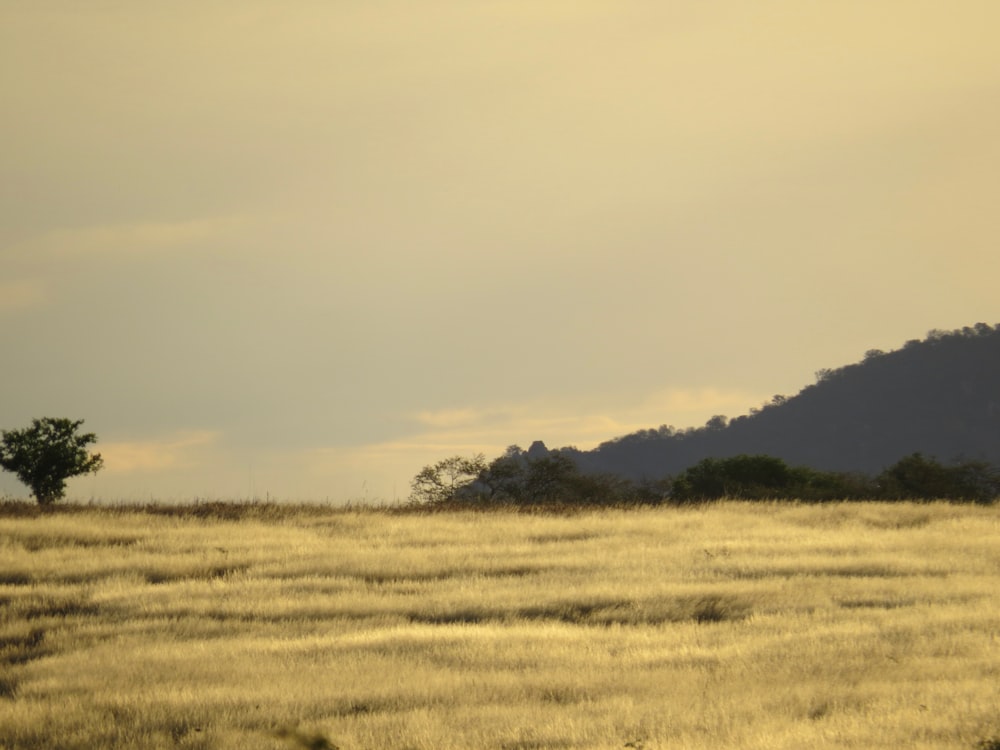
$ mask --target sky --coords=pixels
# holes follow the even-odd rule
[[[17,429],[42,416],[83,419],[106,463],[100,474],[70,480],[70,498],[111,500],[257,499],[401,502],[420,467],[454,454],[497,456],[510,444],[584,448],[644,427],[698,426],[717,413],[733,417],[815,382],[815,371],[859,361],[870,348],[893,349],[932,330],[1000,322],[1000,209],[1000,5],[993,0],[754,0],[179,0],[163,3],[0,0],[0,429]],[[28,496],[12,474],[0,475],[0,495]]]

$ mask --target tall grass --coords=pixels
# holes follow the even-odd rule
[[[567,516],[464,512],[412,515],[375,511],[266,506],[191,510],[73,508],[41,514],[8,512],[0,521],[0,748],[317,748],[422,750],[572,748],[973,748],[1000,738],[1000,520],[996,507],[858,503],[821,505],[719,503],[699,508],[596,511]]]

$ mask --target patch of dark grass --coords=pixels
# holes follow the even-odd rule
[[[196,740],[200,739],[204,730],[200,723],[185,717],[177,716],[179,717],[171,717],[165,728],[174,743],[178,745],[183,743],[186,748],[192,746],[192,739]]]
[[[608,626],[617,625],[655,625],[693,621],[701,624],[718,623],[743,620],[751,613],[751,606],[739,598],[719,595],[707,595],[698,597],[683,597],[652,601],[612,600],[583,603],[559,603],[547,606],[522,609],[517,614],[524,619],[550,619],[572,624]]]
[[[67,547],[91,548],[106,547],[125,547],[133,545],[140,541],[142,537],[128,536],[115,536],[103,538],[34,534],[12,537],[29,552],[33,552],[48,549],[55,549]]]
[[[52,617],[65,618],[77,616],[97,616],[100,612],[100,608],[95,604],[75,599],[67,599],[65,600],[54,600],[27,607],[23,613],[23,617],[28,620],[32,620]]]
[[[251,519],[258,520],[265,519],[272,520],[287,516],[289,508],[280,506],[274,503],[239,503],[219,501],[207,501],[184,505],[180,504],[166,505],[152,504],[143,506],[142,511],[148,514],[166,516],[177,518],[190,518],[206,520],[228,520],[235,521]]]
[[[570,543],[584,541],[600,537],[598,533],[582,531],[580,532],[571,532],[563,534],[556,533],[548,534],[541,534],[527,537],[527,541],[537,544]]]
[[[50,538],[38,536],[28,536],[17,539],[27,552],[34,552],[49,548],[68,546],[68,545],[56,542]]]
[[[836,601],[839,607],[846,609],[882,609],[889,610],[914,606],[915,600],[864,599],[849,599]]]
[[[152,503],[124,508],[133,512],[182,519],[192,519],[222,521],[241,521],[248,520],[272,522],[286,521],[304,517],[324,518],[331,515],[359,510],[348,506],[337,506],[321,503],[284,503],[273,501],[196,501],[192,503],[176,503],[170,504]]]
[[[209,580],[215,580],[222,579],[241,574],[247,570],[249,566],[245,565],[228,565],[226,566],[214,566],[209,568],[201,575],[195,577],[203,577]]]
[[[43,645],[46,633],[45,628],[32,628],[29,632],[21,635],[9,636],[0,638],[0,663],[9,666],[21,665],[42,657],[50,653]],[[3,687],[0,683],[0,697],[3,697]],[[0,678],[1,682],[7,678]],[[16,689],[16,681],[13,685]]]
[[[907,509],[892,509],[880,517],[868,517],[861,519],[863,523],[871,528],[883,530],[903,530],[923,528],[929,525],[933,519],[932,515],[925,511],[911,511]]]
[[[347,573],[343,575],[354,577],[370,586],[393,586],[431,583],[449,580],[473,578],[518,578],[536,575],[541,572],[540,568],[532,566],[512,566],[487,569],[466,568],[462,569],[447,569],[417,573],[402,574],[395,572],[370,571],[362,573]]]
[[[421,573],[411,573],[402,575],[395,572],[384,572],[376,571],[354,574],[354,577],[369,586],[401,585],[430,583],[448,580],[459,576],[457,572],[449,570]]]
[[[592,699],[592,695],[586,691],[580,688],[572,686],[550,686],[542,689],[537,692],[537,698],[542,702],[560,705],[574,705],[586,702]]]
[[[920,577],[947,577],[950,573],[946,570],[929,569],[925,570],[908,570],[874,564],[867,565],[863,564],[850,566],[829,568],[818,571],[812,574],[836,577],[859,578],[897,578]]]
[[[46,631],[42,628],[34,628],[25,635],[0,637],[0,650],[14,646],[22,648],[27,647],[32,648],[37,647],[44,639]]]
[[[622,599],[613,599],[588,602],[556,602],[540,606],[522,608],[516,612],[516,617],[532,620],[553,620],[570,624],[593,625],[629,624],[636,623],[639,610],[633,601]]]
[[[181,571],[168,571],[153,569],[143,571],[142,575],[146,582],[152,585],[159,585],[183,581],[200,580],[217,580],[226,578],[246,571],[249,566],[243,565],[217,565],[193,570]]]
[[[750,614],[750,607],[743,601],[735,598],[712,595],[688,600],[691,614],[689,619],[699,623],[719,623],[744,619]]]
[[[410,503],[398,506],[386,507],[380,510],[395,515],[430,515],[454,513],[513,514],[539,516],[570,517],[607,511],[626,511],[659,506],[661,503],[625,502],[596,503],[559,501],[528,503],[486,502],[471,500],[448,500],[434,503]]]
[[[33,578],[28,574],[15,571],[0,571],[0,585],[23,586],[29,585],[33,582]]]
[[[185,576],[179,576],[173,573],[166,572],[155,570],[147,570],[142,573],[143,577],[148,584],[156,585],[182,580]]]
[[[333,715],[340,717],[350,717],[365,716],[374,714],[395,712],[401,709],[400,701],[381,700],[370,698],[368,699],[349,699],[338,702],[330,707]]]
[[[831,710],[831,705],[824,701],[812,705],[812,707],[808,710],[807,715],[810,720],[817,721],[827,716]]]
[[[785,567],[744,569],[732,567],[719,567],[714,570],[721,575],[736,580],[763,580],[771,578],[783,579],[805,577],[858,578],[898,578],[921,577],[948,577],[949,571],[932,569],[908,571],[889,566],[874,564],[857,564],[853,565],[819,568],[803,568]]]
[[[520,739],[508,742],[505,742],[500,745],[500,750],[559,750],[576,746],[576,742],[568,740],[542,739]]]
[[[505,619],[502,613],[467,609],[436,613],[410,613],[406,619],[411,623],[438,625],[467,624],[477,624]]]
[[[122,516],[142,514],[187,519],[224,520],[237,521],[243,520],[286,521],[304,517],[315,518],[320,520],[346,513],[367,512],[381,512],[387,509],[376,506],[341,506],[328,503],[222,500],[197,500],[187,503],[135,502],[61,502],[42,506],[33,501],[7,499],[0,499],[0,518],[33,518],[74,515],[97,515]]]
[[[527,577],[540,574],[542,572],[539,567],[531,566],[511,566],[481,570],[475,570],[471,571],[471,577],[484,578],[518,578]]]
[[[432,612],[415,611],[405,616],[409,622],[438,625],[459,624],[478,624],[490,622],[508,622],[516,620],[549,621],[584,626],[643,626],[692,621],[701,624],[719,623],[745,620],[753,610],[749,603],[736,597],[717,595],[674,598],[654,601],[636,601],[625,599],[600,599],[589,601],[559,601],[508,610],[494,610],[483,608],[469,608]]]
[[[19,686],[19,682],[16,679],[9,675],[0,676],[0,700],[14,700],[16,699]]]
[[[0,502],[0,517],[5,518],[35,518],[45,515],[49,515],[53,513],[53,508],[66,506],[42,506],[32,501],[25,501],[9,499],[5,499]]]
[[[296,729],[290,729],[284,728],[278,730],[274,733],[276,737],[283,739],[291,743],[291,746],[303,750],[339,750],[339,747],[321,733],[309,733],[300,731]]]

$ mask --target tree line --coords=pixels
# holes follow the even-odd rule
[[[783,459],[764,454],[702,459],[677,474],[656,480],[632,480],[619,474],[583,472],[567,453],[549,451],[539,442],[526,451],[515,445],[490,462],[482,453],[471,457],[453,456],[424,467],[411,481],[411,503],[426,505],[468,504],[616,506],[642,504],[684,504],[718,499],[827,501],[859,499],[890,500],[926,500],[941,499],[992,504],[1000,495],[1000,468],[984,460],[967,460],[946,464],[918,452],[905,456],[875,475],[824,470],[789,465]],[[78,433],[82,420],[42,418],[23,430],[0,430],[0,469],[11,471],[30,488],[40,505],[48,505],[63,497],[67,478],[101,470],[103,457],[86,449],[97,440],[93,433]]]
[[[570,457],[558,452],[531,455],[515,445],[490,462],[482,453],[471,457],[453,456],[424,467],[412,480],[410,502],[422,505],[504,505],[527,506],[552,505],[606,506],[675,504],[680,505],[726,498],[749,500],[795,500],[814,502],[841,500],[928,500],[943,499],[987,504],[1000,497],[1000,469],[986,461],[968,460],[946,464],[917,452],[904,457],[875,475],[846,472],[823,471],[801,466],[792,466],[773,456],[744,454],[722,458],[705,458],[677,474],[656,480],[633,481],[619,475],[583,473]]]

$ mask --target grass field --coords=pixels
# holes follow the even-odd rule
[[[938,504],[718,504],[694,508],[597,511],[566,515],[455,512],[426,515],[316,507],[206,506],[180,511],[72,506],[37,515],[11,503],[0,509],[0,749],[138,748],[403,750],[663,748],[1000,748],[1000,507]]]

